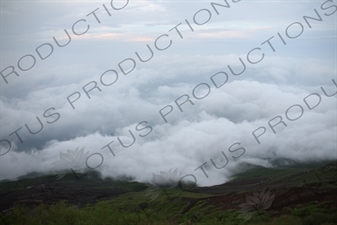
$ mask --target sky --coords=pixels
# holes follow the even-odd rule
[[[243,163],[272,167],[275,159],[290,159],[299,163],[337,159],[337,44],[337,0],[313,1],[263,1],[259,0],[167,1],[152,0],[74,1],[14,1],[1,1],[0,18],[0,76],[0,180],[13,180],[30,173],[56,173],[63,169],[98,170],[104,178],[129,177],[134,180],[153,183],[153,174],[177,169],[186,180],[192,179],[200,186],[209,186],[227,182],[243,169]]]

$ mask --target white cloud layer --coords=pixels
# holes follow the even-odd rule
[[[206,186],[224,183],[241,170],[240,163],[245,162],[266,166],[272,166],[267,159],[287,158],[299,162],[305,162],[336,159],[337,110],[336,43],[336,13],[328,17],[322,13],[333,13],[335,1],[326,3],[327,11],[320,8],[323,3],[311,2],[238,2],[228,1],[232,8],[223,8],[219,15],[213,14],[209,22],[199,27],[194,24],[195,31],[190,31],[184,19],[193,20],[193,15],[203,8],[212,9],[208,1],[187,2],[149,1],[132,1],[123,10],[117,11],[111,17],[103,13],[102,3],[108,6],[111,2],[87,3],[66,2],[54,3],[31,2],[30,11],[50,11],[55,8],[51,14],[27,14],[22,18],[13,16],[25,12],[17,1],[2,3],[1,18],[5,26],[1,32],[1,70],[10,65],[17,67],[17,61],[25,54],[37,54],[34,49],[45,42],[53,43],[52,36],[61,37],[65,28],[71,31],[71,25],[99,6],[100,24],[93,17],[87,18],[91,28],[87,35],[73,38],[68,46],[55,48],[50,58],[36,61],[34,68],[25,72],[20,70],[20,76],[9,75],[7,85],[1,77],[1,133],[0,140],[8,140],[13,146],[8,153],[8,141],[0,141],[0,180],[11,179],[33,172],[49,173],[55,170],[53,161],[74,159],[59,153],[83,148],[92,155],[87,162],[100,171],[103,177],[114,177],[129,176],[138,181],[151,181],[153,173],[177,169],[184,175],[191,174],[196,177],[198,185]],[[292,22],[299,21],[304,24],[303,15],[314,15],[313,9],[317,9],[324,19],[310,28],[306,27],[300,37],[286,40],[286,46],[277,36],[278,31],[285,37],[285,30]],[[104,86],[99,79],[106,70],[117,70],[118,80],[112,86]],[[128,57],[136,61],[135,70],[124,76],[118,65]],[[155,48],[154,40],[162,34],[169,35],[158,44],[165,46],[172,39],[172,45],[162,52]],[[152,47],[154,55],[148,62],[139,62],[136,52],[144,58],[151,56],[146,44]],[[169,30],[180,23],[184,23],[181,30],[184,38]],[[248,63],[247,52],[258,47],[249,57],[253,62],[264,56],[263,60],[257,64]],[[236,76],[230,71],[241,71],[240,57],[247,67],[241,75]],[[112,72],[103,77],[106,84],[116,79]],[[266,44],[261,44],[273,36],[274,51]],[[129,61],[122,64],[125,71],[133,67]],[[30,30],[25,29],[29,23],[33,24]],[[28,60],[21,65],[30,65]],[[28,40],[19,45],[24,38]],[[100,166],[101,156],[104,161]]]

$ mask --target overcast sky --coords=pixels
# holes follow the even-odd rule
[[[241,170],[239,166],[243,161],[265,166],[273,166],[268,159],[285,158],[300,162],[318,160],[337,159],[337,94],[336,44],[337,32],[337,1],[219,1],[191,1],[128,0],[100,1],[15,1],[1,1],[0,66],[1,75],[0,180],[13,179],[32,172],[55,172],[54,162],[70,159],[69,155],[60,156],[60,152],[70,154],[67,150],[84,149],[90,157],[80,168],[95,167],[105,177],[129,176],[138,181],[151,181],[153,175],[176,168],[184,175],[190,174],[196,177],[198,185],[206,186],[224,183]],[[71,39],[65,34],[65,28]]]

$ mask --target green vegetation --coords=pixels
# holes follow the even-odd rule
[[[297,172],[299,171],[298,169],[288,168],[267,168],[260,166],[255,166],[251,168],[247,167],[247,171],[237,174],[236,174],[234,178],[238,180],[248,179],[254,177],[254,178],[265,177],[271,176],[288,174],[293,172]]]
[[[240,212],[236,209],[231,209],[223,210],[209,205],[204,199],[204,195],[188,193],[188,197],[178,190],[168,190],[167,193],[161,193],[158,198],[149,202],[143,192],[130,192],[110,200],[101,201],[95,204],[85,206],[81,208],[62,201],[49,206],[43,204],[33,208],[24,207],[19,205],[15,206],[7,216],[3,216],[0,224],[9,225],[34,225],[39,224],[54,225],[58,224],[87,225],[97,224],[98,225],[117,224],[126,225],[130,224],[159,225],[172,225],[176,224],[185,225],[191,224],[210,225],[224,224],[233,225],[237,224],[282,225],[296,224],[309,225],[328,225],[337,224],[337,217],[336,213],[337,209],[336,203],[332,202],[326,202],[318,204],[314,202],[305,206],[299,205],[292,209],[285,208],[279,212],[270,210],[268,211],[258,211],[254,212],[251,219],[244,223],[238,216]],[[182,213],[189,205],[191,201],[203,198],[194,205],[187,212]]]
[[[16,205],[0,214],[0,225],[36,225],[40,224],[47,225],[94,225],[132,225],[136,224],[143,225],[188,225],[192,224],[205,225],[246,225],[330,225],[337,224],[337,201],[326,201],[331,197],[336,200],[336,163],[330,167],[323,167],[312,169],[300,168],[269,169],[257,167],[244,174],[240,174],[236,177],[242,186],[235,186],[235,192],[220,195],[211,194],[202,194],[202,189],[198,189],[198,193],[182,191],[178,188],[172,189],[159,189],[151,188],[147,185],[126,179],[122,181],[110,180],[101,180],[98,174],[91,172],[81,179],[74,178],[74,174],[67,174],[63,177],[57,190],[61,190],[62,185],[68,189],[67,196],[72,196],[76,190],[81,190],[85,195],[96,192],[100,194],[106,192],[112,194],[107,197],[89,199],[86,203],[72,204],[62,201],[58,201],[48,205],[44,204],[33,206]],[[258,184],[261,190],[267,188],[271,185],[286,184],[289,188],[285,192],[290,199],[296,198],[297,194],[292,190],[310,190],[310,192],[300,192],[304,197],[300,199],[301,202],[292,201],[288,204],[275,209],[272,207],[267,210],[259,210],[252,212],[240,211],[240,204],[244,203],[246,194],[253,195],[244,185],[244,180],[258,177],[270,177],[268,181]],[[26,194],[26,186],[52,181],[55,176],[44,176],[32,178],[27,177],[15,182],[1,182],[1,193],[3,197],[9,191],[21,191]],[[218,191],[222,186],[207,188],[208,193],[212,190]],[[315,196],[320,196],[308,201]],[[317,201],[324,198],[325,200]]]

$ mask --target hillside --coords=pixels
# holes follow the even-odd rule
[[[0,181],[1,204],[0,202],[1,218],[0,224],[243,224],[331,224],[337,224],[337,162],[330,162],[325,164],[291,165],[276,168],[266,168],[249,165],[244,173],[238,174],[228,183],[211,187],[194,187],[189,186],[170,188],[160,188],[141,183],[131,182],[126,178],[122,180],[101,180],[98,173],[92,172],[84,174],[69,173],[62,177],[53,175],[45,176],[40,176],[33,174],[23,177],[17,181]]]

